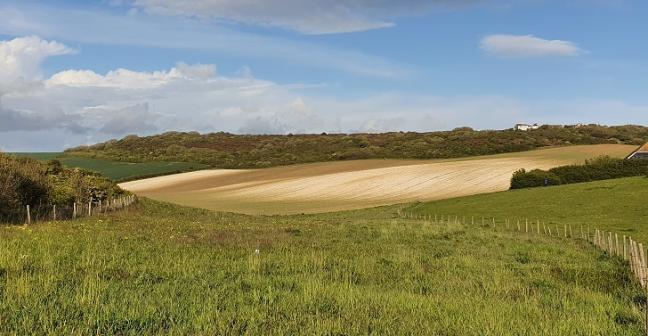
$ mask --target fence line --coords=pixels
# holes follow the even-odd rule
[[[126,208],[138,201],[137,197],[133,195],[129,195],[116,198],[108,199],[104,202],[101,200],[95,202],[91,201],[86,204],[75,202],[68,206],[54,205],[49,205],[45,206],[39,205],[35,207],[28,205],[25,206],[25,224],[31,224],[35,222],[49,221],[66,220],[74,219],[82,217],[87,217],[99,214],[104,214]]]
[[[575,235],[571,224],[564,224],[562,230],[556,225],[554,230],[543,221],[536,220],[536,230],[529,230],[529,219],[525,219],[522,225],[520,219],[517,220],[516,229],[510,229],[509,222],[511,221],[507,218],[502,221],[506,230],[516,232],[533,233],[531,234],[543,235],[559,237],[585,240],[589,242],[595,247],[607,253],[613,257],[617,257],[626,261],[634,277],[639,283],[648,296],[648,251],[644,248],[643,244],[636,241],[630,236],[622,235],[622,239],[619,239],[619,235],[610,231],[604,231],[594,228],[591,235],[589,225],[586,231],[581,223],[579,230],[580,234]],[[453,217],[447,215],[447,221],[444,222],[444,215],[424,215],[404,212],[399,209],[398,216],[402,218],[411,219],[427,220],[437,224],[468,224],[464,216],[460,221],[456,215],[453,222],[449,220]],[[489,218],[481,217],[481,226],[496,229],[496,219],[493,217]],[[648,299],[644,306],[645,314],[645,332],[648,336]],[[470,218],[470,223],[475,224],[475,216]],[[539,230],[542,223],[543,231]],[[486,225],[488,221],[492,225]]]

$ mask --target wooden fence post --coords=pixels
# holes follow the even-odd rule
[[[89,201],[88,204],[88,216],[91,216],[92,214],[92,201]]]
[[[56,205],[54,203],[53,208],[53,221],[56,221],[57,219],[56,209]]]
[[[624,260],[628,260],[627,255],[626,238],[625,234],[624,236],[623,234],[623,258]]]
[[[567,235],[567,226],[568,225],[564,224],[564,236],[566,239]]]
[[[540,222],[541,221],[537,220],[537,233],[539,236],[540,232]]]
[[[26,205],[27,216],[26,217],[27,224],[31,224],[31,216],[30,205]]]
[[[77,204],[75,201],[73,204],[73,213],[72,215],[74,219],[77,217]]]
[[[646,264],[646,260],[643,245],[644,244],[640,243],[638,244],[640,260],[642,268],[645,270]]]

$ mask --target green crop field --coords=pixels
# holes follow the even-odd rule
[[[552,187],[517,190],[444,200],[428,203],[421,203],[411,207],[406,211],[421,214],[457,215],[471,217],[494,217],[500,220],[508,218],[512,221],[519,219],[540,220],[550,224],[570,224],[574,227],[585,227],[604,229],[634,237],[641,242],[648,242],[648,177],[635,177]]]
[[[397,213],[401,206],[312,215],[276,216],[249,216],[214,212],[143,200],[140,204],[123,212],[66,222],[0,227],[0,333],[33,334],[344,334],[517,335],[642,335],[645,295],[629,273],[626,263],[597,250],[587,241],[516,233],[467,224],[437,224],[427,221],[400,218]],[[637,178],[493,194],[415,205],[411,211],[506,216],[543,214],[547,220],[571,220],[572,216],[587,214],[589,222],[602,224],[614,215],[616,225],[646,233],[638,217],[644,206],[634,199],[646,199],[648,180]],[[622,206],[626,211],[609,212],[613,206]]]
[[[180,162],[153,162],[133,163],[117,161],[111,161],[98,159],[68,156],[63,153],[54,153],[11,153],[14,155],[29,157],[40,160],[49,160],[56,159],[62,162],[65,167],[72,168],[82,168],[98,172],[111,179],[117,181],[125,181],[140,178],[197,170],[207,168],[206,165],[196,163]]]

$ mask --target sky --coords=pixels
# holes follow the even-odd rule
[[[445,130],[465,126],[481,129],[505,129],[517,123],[561,124],[592,123],[611,125],[648,124],[648,29],[648,2],[629,0],[48,0],[0,0],[0,151],[57,151],[74,146],[91,144],[131,134],[146,135],[170,131],[229,132],[242,134],[333,133]]]

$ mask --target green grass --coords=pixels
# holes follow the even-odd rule
[[[62,162],[65,167],[72,168],[81,168],[95,171],[115,181],[124,181],[147,177],[204,169],[209,167],[205,165],[196,163],[180,162],[153,162],[133,163],[117,161],[111,161],[98,159],[68,156],[63,153],[11,153],[14,155],[25,156],[40,160],[49,160],[56,159]]]
[[[12,152],[14,153],[9,153],[9,154],[22,157],[27,157],[43,161],[57,159],[63,156],[63,152]]]
[[[568,185],[507,191],[417,204],[411,207],[407,211],[420,214],[458,215],[477,218],[480,222],[482,217],[494,217],[501,221],[508,217],[512,222],[528,219],[533,221],[540,220],[548,224],[571,224],[573,228],[585,227],[604,229],[631,236],[641,242],[648,242],[648,177],[634,177]]]
[[[625,263],[596,250],[586,241],[519,234],[466,225],[436,225],[429,222],[398,218],[395,207],[316,215],[258,217],[210,212],[144,200],[140,205],[121,213],[69,222],[46,223],[28,227],[0,226],[0,334],[251,334],[328,334],[332,335],[383,334],[476,335],[641,335],[643,330],[641,304],[646,298],[631,279]]]

